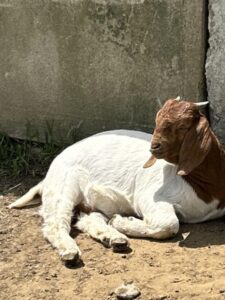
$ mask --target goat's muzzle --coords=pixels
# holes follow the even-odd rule
[[[165,154],[165,150],[162,144],[163,143],[161,143],[157,141],[152,141],[151,148],[150,147],[150,152],[157,158],[163,158],[164,154]]]
[[[162,145],[158,142],[155,142],[151,144],[151,149],[150,150],[151,152],[154,151],[160,150],[161,146]]]

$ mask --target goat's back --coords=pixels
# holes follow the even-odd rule
[[[78,167],[87,172],[90,180],[100,184],[114,186],[122,188],[123,190],[129,187],[137,172],[144,167],[143,165],[148,158],[150,145],[151,135],[140,131],[122,130],[115,130],[105,132],[92,136],[72,145],[63,151],[52,163],[45,180],[55,181],[56,179],[60,180],[66,176],[64,173],[69,169],[74,168],[75,172]]]

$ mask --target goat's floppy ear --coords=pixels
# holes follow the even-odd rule
[[[143,166],[143,168],[148,168],[152,166],[156,161],[157,160],[155,156],[153,154],[149,159]]]
[[[187,175],[203,162],[211,147],[211,142],[212,140],[208,120],[202,115],[201,115],[197,124],[192,126],[186,134],[182,145],[180,151],[179,156],[178,169],[177,174],[182,176]]]

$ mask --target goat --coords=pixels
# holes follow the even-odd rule
[[[44,236],[57,250],[59,254],[64,261],[76,260],[82,255],[75,241],[69,234],[71,227],[71,220],[74,209],[78,216],[76,228],[87,233],[93,238],[100,241],[107,247],[112,247],[114,251],[122,251],[129,245],[128,236],[161,239],[173,237],[179,231],[179,221],[192,223],[199,222],[220,217],[225,214],[225,186],[224,182],[225,168],[225,156],[223,148],[211,130],[207,119],[199,111],[198,104],[172,99],[166,101],[156,116],[156,125],[153,135],[138,131],[116,130],[105,132],[92,136],[74,144],[66,149],[54,159],[44,180],[19,199],[10,205],[9,208],[18,208],[32,203],[34,196],[39,193],[42,197],[42,207],[40,212],[44,220],[43,229]],[[151,139],[151,155],[149,161],[149,143]]]

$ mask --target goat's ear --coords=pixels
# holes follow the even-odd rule
[[[177,174],[182,176],[187,175],[203,162],[209,151],[211,147],[211,143],[212,139],[208,121],[203,115],[201,115],[198,122],[190,128],[190,129],[186,134],[182,145],[180,150],[179,157],[178,169]]]
[[[152,166],[156,161],[157,160],[155,156],[153,154],[149,159],[143,166],[143,168],[148,168]]]

